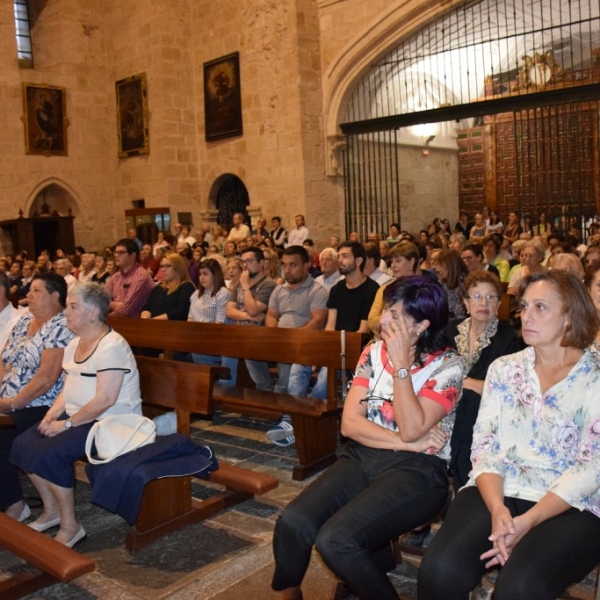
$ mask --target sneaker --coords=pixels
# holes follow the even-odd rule
[[[289,417],[283,417],[274,428],[266,432],[267,437],[276,445],[282,447],[286,447],[295,444],[295,438],[293,434],[293,428]]]
[[[31,516],[31,511],[29,505],[26,503],[24,503],[24,506],[21,514],[18,519],[19,522],[23,522]]]

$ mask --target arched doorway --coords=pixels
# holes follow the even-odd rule
[[[247,208],[250,203],[249,195],[246,186],[240,178],[233,174],[227,173],[218,177],[213,184],[211,189],[210,198],[214,204],[218,212],[217,217],[217,223],[227,229],[231,228],[233,224],[233,214],[238,212],[244,215],[246,224],[250,225],[248,212]]]

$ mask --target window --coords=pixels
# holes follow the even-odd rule
[[[14,4],[15,26],[19,66],[23,68],[33,68],[33,58],[31,42],[29,19],[27,0],[14,0]]]

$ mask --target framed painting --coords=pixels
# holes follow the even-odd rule
[[[118,142],[118,157],[122,158],[149,153],[149,128],[146,72],[125,78],[116,82],[117,114]]]
[[[204,94],[205,116],[205,140],[210,141],[230,137],[242,135],[243,131],[242,118],[240,71],[239,62],[239,51],[229,55],[204,63]]]
[[[24,114],[23,118],[25,134],[25,148],[26,154],[52,156],[67,156],[67,138],[66,97],[64,88],[40,85],[23,84]]]

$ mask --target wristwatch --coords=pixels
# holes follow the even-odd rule
[[[404,379],[408,378],[410,374],[410,370],[405,368],[401,368],[399,369],[393,373],[393,377]]]
[[[73,423],[71,419],[69,419],[65,421],[65,428],[68,429],[72,427],[73,427]]]

